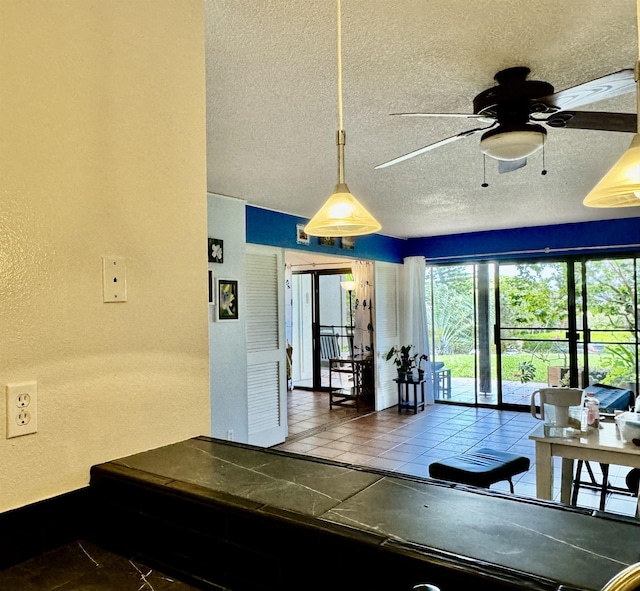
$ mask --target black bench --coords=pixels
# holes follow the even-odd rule
[[[509,482],[511,493],[515,492],[512,479],[517,474],[528,471],[530,464],[529,458],[515,454],[486,448],[482,448],[475,451],[469,452],[448,458],[432,463],[429,467],[429,473],[432,478],[476,486],[484,488],[489,488],[491,484],[505,480]]]

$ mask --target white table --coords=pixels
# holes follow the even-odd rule
[[[536,496],[541,499],[552,499],[553,467],[553,456],[562,457],[561,486],[561,502],[569,504],[573,477],[573,460],[582,460],[640,468],[640,448],[632,443],[624,443],[612,418],[602,423],[599,430],[589,431],[586,435],[574,438],[559,438],[545,437],[542,422],[528,437],[535,441],[536,469]]]

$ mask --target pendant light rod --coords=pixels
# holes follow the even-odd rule
[[[337,12],[337,47],[338,129],[336,141],[337,145],[338,169],[338,182],[333,193],[305,227],[305,232],[310,235],[317,236],[334,237],[355,236],[375,233],[381,229],[381,225],[351,193],[345,181],[344,164],[344,157],[346,137],[343,125],[342,68],[342,53],[341,0],[336,0]]]
[[[341,39],[342,35],[341,30],[341,0],[337,0],[337,71],[338,79],[337,77],[338,100],[338,130],[343,131],[343,108],[342,85],[342,44]]]
[[[343,102],[342,79],[342,46],[341,7],[341,0],[337,0],[337,77],[338,111],[338,130],[336,139],[338,154],[338,184],[345,184],[344,161],[344,149],[346,141],[346,135],[343,126]]]
[[[337,137],[338,163],[338,185],[345,185],[344,161],[345,139],[346,139],[344,130],[340,129],[337,133]]]

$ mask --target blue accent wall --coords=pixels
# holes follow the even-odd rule
[[[441,263],[469,260],[508,260],[530,258],[555,258],[567,256],[640,252],[640,217],[556,225],[529,227],[409,239],[405,240],[378,234],[354,237],[354,250],[340,248],[340,239],[336,238],[335,246],[321,246],[317,237],[310,237],[310,245],[296,243],[296,224],[306,224],[308,219],[247,205],[246,214],[247,242],[332,255],[399,263],[407,256],[424,256],[428,262]]]
[[[279,247],[323,254],[389,262],[402,263],[404,250],[407,241],[378,234],[354,237],[354,249],[341,248],[341,239],[336,237],[334,246],[321,246],[317,237],[310,236],[310,245],[298,244],[296,240],[296,224],[307,224],[308,219],[247,205],[246,210],[246,222],[247,242],[257,244]]]
[[[405,256],[425,256],[428,262],[451,262],[463,260],[496,260],[534,258],[555,258],[571,255],[575,256],[627,252],[640,252],[640,217],[620,219],[490,231],[409,239],[405,247]]]

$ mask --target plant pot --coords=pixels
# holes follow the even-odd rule
[[[418,369],[418,377],[419,381],[420,381],[424,380],[425,372],[426,371],[422,369]]]
[[[406,371],[398,369],[397,371],[398,373],[398,378],[396,378],[400,381],[406,381],[407,377]]]

